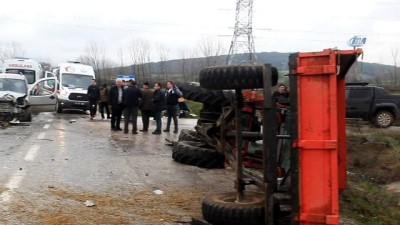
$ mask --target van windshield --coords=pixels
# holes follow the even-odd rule
[[[27,91],[25,80],[16,79],[6,78],[0,78],[0,91],[6,91],[15,92],[19,93],[26,94],[26,89]]]
[[[61,82],[62,86],[70,88],[84,88],[86,89],[91,83],[92,78],[93,80],[93,76],[87,75],[77,74],[63,73],[62,75]]]
[[[24,75],[27,79],[28,84],[32,84],[36,81],[35,76],[35,72],[34,70],[18,69],[6,69],[6,73],[20,74]]]

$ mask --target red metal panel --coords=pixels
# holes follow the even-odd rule
[[[345,119],[346,115],[346,91],[345,76],[337,76],[337,92],[338,90],[337,97],[337,112],[338,132],[339,130],[338,137],[338,165],[339,189],[341,190],[346,189],[347,185],[347,159],[346,136],[346,123]]]
[[[299,150],[299,190],[300,194],[299,199],[300,210],[298,218],[301,225],[316,224],[338,224],[338,217],[339,209],[338,198],[339,176],[338,168],[339,150],[345,151],[345,126],[344,115],[345,105],[344,95],[345,89],[344,76],[337,76],[338,60],[338,54],[354,54],[353,50],[342,53],[335,50],[325,50],[321,52],[311,53],[298,53],[297,68],[291,74],[298,76],[298,139],[296,144]],[[342,155],[340,160],[346,159]]]

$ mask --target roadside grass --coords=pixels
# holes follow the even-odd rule
[[[191,111],[191,114],[195,114],[196,116],[191,118],[195,118],[198,119],[200,114],[200,110],[202,109],[203,104],[201,103],[188,100],[185,100],[185,102],[186,102],[188,106]]]
[[[340,202],[341,215],[355,220],[363,225],[396,225],[400,224],[400,190],[397,192],[389,192],[386,185],[400,181],[400,133],[384,129],[371,129],[367,131],[349,132],[347,136],[348,152],[348,169],[349,173],[348,180],[348,188],[341,193]]]
[[[387,192],[384,187],[375,184],[367,180],[359,180],[356,178],[351,178],[347,189],[341,193],[341,200],[340,204],[341,214],[345,215],[345,216],[355,220],[364,225],[398,225],[400,220],[400,212],[398,204],[399,200],[399,196],[392,193]]]
[[[386,133],[375,133],[371,135],[376,138],[380,141],[384,143],[388,147],[387,151],[383,152],[379,157],[378,155],[379,165],[383,168],[389,172],[396,172],[396,173],[400,172],[400,137],[398,137],[398,134],[391,136]]]
[[[400,139],[396,139],[396,137],[390,136],[387,135],[389,134],[380,133],[376,133],[372,135],[377,138],[379,140],[383,142],[389,147],[393,150],[399,150],[400,148]]]

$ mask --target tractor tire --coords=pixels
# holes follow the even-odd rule
[[[202,120],[211,122],[215,122],[220,118],[221,114],[220,112],[211,112],[201,111],[199,117]]]
[[[213,67],[205,68],[200,71],[200,86],[207,89],[216,90],[243,89],[248,89],[261,88],[264,86],[263,77],[263,65],[235,65],[237,66]],[[276,68],[272,66],[271,73],[272,73],[271,80],[271,86],[275,86],[277,82],[278,78],[278,73]]]
[[[204,142],[204,140],[196,131],[187,129],[182,129],[180,133],[178,138],[178,142],[181,141],[187,141],[200,142]]]
[[[265,200],[264,193],[249,192],[245,192],[244,201],[239,203],[235,202],[236,200],[237,192],[229,193],[216,194],[207,196],[203,199],[202,206],[202,213],[205,220],[210,223],[214,225],[265,225],[265,209],[264,204]]]
[[[185,88],[183,92],[183,96],[185,99],[206,104],[210,104],[215,106],[222,107],[229,106],[229,100],[227,99],[222,91],[212,91],[195,85],[187,84],[182,86],[186,87]]]
[[[180,142],[175,142],[173,147],[172,154],[172,158],[176,161],[184,164],[196,166],[203,168],[209,168],[207,169],[216,168],[224,168],[224,162],[225,160],[224,155],[220,154],[217,150],[212,147],[204,142],[182,141],[178,141]]]
[[[377,113],[374,118],[374,123],[376,127],[381,128],[387,128],[393,125],[393,124],[395,120],[394,114],[389,111],[383,110]]]

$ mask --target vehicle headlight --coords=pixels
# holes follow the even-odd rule
[[[17,104],[17,106],[21,107],[25,107],[27,105],[27,101],[25,97],[27,96],[24,96],[22,97],[17,98],[16,102]]]
[[[68,92],[66,90],[62,89],[61,91],[60,89],[60,95],[67,95]]]

